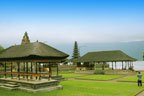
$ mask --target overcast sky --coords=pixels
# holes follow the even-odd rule
[[[144,40],[144,0],[0,0],[0,44],[3,46],[9,46],[15,44],[20,44],[22,38],[25,31],[27,31],[32,42],[38,40],[42,42],[49,43],[49,42],[54,44],[71,43],[77,41],[80,43],[84,43],[107,42],[120,42],[139,41]]]

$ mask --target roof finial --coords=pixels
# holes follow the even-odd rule
[[[29,36],[28,38],[28,33],[26,32],[25,31],[21,44],[25,44],[30,43]]]

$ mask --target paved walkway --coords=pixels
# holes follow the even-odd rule
[[[144,96],[144,89],[143,91],[136,95],[134,96]]]

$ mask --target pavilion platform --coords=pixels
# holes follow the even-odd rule
[[[28,80],[20,79],[20,80],[16,78],[0,78],[0,88],[3,88],[11,90],[22,90],[30,92],[34,92],[45,91],[49,91],[58,89],[62,89],[62,87],[63,86],[59,85],[59,81],[57,80],[51,80],[53,79],[49,80],[48,79],[34,80]]]

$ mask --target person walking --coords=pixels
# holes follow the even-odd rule
[[[138,72],[137,77],[138,79],[137,84],[138,82],[138,86],[142,86],[142,76],[141,72]]]

